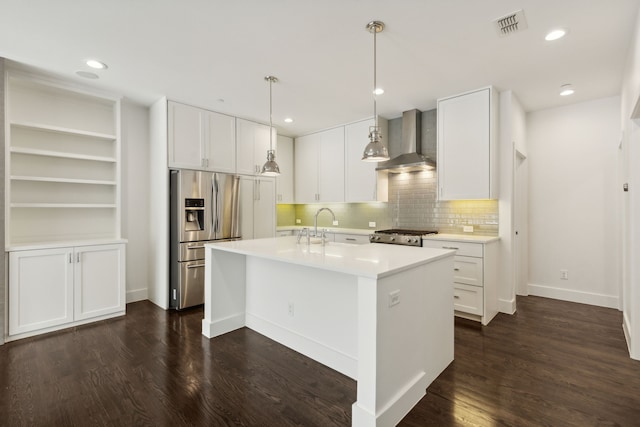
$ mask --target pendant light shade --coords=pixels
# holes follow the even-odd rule
[[[279,167],[275,159],[275,151],[273,148],[273,142],[272,140],[273,136],[272,113],[272,84],[279,80],[274,76],[269,76],[264,77],[269,83],[269,116],[270,120],[269,133],[269,138],[270,142],[269,149],[267,152],[267,160],[263,166],[261,170],[261,175],[268,176],[276,176],[280,175]]]
[[[374,41],[373,70],[373,88],[374,110],[374,126],[369,127],[369,133],[368,137],[370,141],[364,149],[362,161],[375,162],[389,160],[388,152],[386,147],[383,143],[380,127],[378,125],[377,107],[376,102],[377,94],[380,93],[377,89],[376,52],[376,35],[384,29],[384,23],[379,21],[372,21],[367,24],[366,29],[373,34]]]

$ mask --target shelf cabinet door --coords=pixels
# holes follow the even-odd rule
[[[9,334],[14,335],[56,326],[68,323],[73,321],[73,266],[72,262],[73,252],[72,248],[57,248],[51,249],[34,250],[10,252],[9,259]]]
[[[369,127],[374,125],[374,119],[364,121],[355,123],[345,126],[345,202],[364,202],[377,200],[376,187],[376,172],[377,162],[366,162],[362,161],[363,150],[369,141],[367,135],[368,135]]]
[[[492,134],[491,122],[493,118],[491,105],[492,101],[491,88],[481,90],[444,99],[438,100],[438,169],[439,200],[488,199],[497,197],[493,188],[492,169],[497,167],[493,161],[495,146]]]
[[[344,202],[345,186],[344,172],[345,168],[344,153],[344,126],[321,132],[321,139],[317,154],[318,162],[318,190],[320,202]]]
[[[236,119],[237,136],[236,141],[237,148],[236,169],[238,174],[255,175],[259,175],[262,165],[267,161],[267,151],[270,146],[270,139],[269,126],[241,119]],[[273,149],[277,151],[277,137],[276,130],[273,128]]]
[[[257,193],[254,208],[254,238],[260,238],[275,237],[276,225],[275,178],[256,178],[256,185]]]
[[[168,105],[168,159],[169,167],[196,169],[202,169],[206,167],[205,160],[206,154],[202,143],[203,139],[203,110],[194,107],[173,102],[169,102]]]
[[[125,311],[125,248],[123,244],[115,244],[113,245],[103,245],[80,247],[76,248],[74,255],[74,320],[78,321],[114,313]]]
[[[293,157],[294,153],[293,144],[293,139],[285,136],[278,136],[278,149],[276,153],[276,160],[280,168],[281,173],[276,179],[276,203],[289,204],[294,203],[294,162]]]
[[[206,158],[205,162],[207,170],[224,173],[235,173],[236,163],[236,126],[234,117],[208,111],[203,111],[206,137],[204,141]]]
[[[318,203],[318,147],[321,142],[321,133],[316,133],[296,138],[295,142],[294,159],[295,157],[294,183],[295,201],[300,204],[313,203]]]

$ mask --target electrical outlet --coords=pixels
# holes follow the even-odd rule
[[[296,219],[295,222],[297,224],[301,224],[301,219]]]
[[[332,223],[333,226],[337,226],[339,225],[339,221],[338,220],[334,220]]]
[[[290,302],[288,304],[288,314],[290,317],[294,317],[294,303]]]
[[[388,303],[389,307],[392,307],[400,303],[400,290],[395,290],[397,291],[390,292],[389,295],[389,301]]]
[[[370,221],[368,224],[368,226],[372,228],[375,227],[376,227],[376,222],[374,221]]]
[[[563,280],[568,280],[568,270],[564,269],[562,270],[560,270],[560,279]]]
[[[468,233],[472,233],[474,230],[474,228],[475,227],[467,225],[469,226],[463,226],[463,232]]]

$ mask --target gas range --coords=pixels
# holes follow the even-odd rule
[[[422,236],[429,234],[437,234],[437,231],[429,230],[394,229],[389,229],[387,230],[379,230],[370,235],[369,239],[371,243],[380,243],[395,244],[411,246],[422,246]]]

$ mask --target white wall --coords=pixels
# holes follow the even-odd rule
[[[122,236],[128,240],[126,262],[126,283],[127,303],[147,299],[147,291],[149,284],[148,261],[149,221],[150,212],[148,195],[149,189],[149,109],[123,100],[121,109],[122,137],[121,153],[122,163],[122,199],[123,203],[122,220]]]
[[[636,109],[640,101],[640,13],[639,13],[628,53],[621,94],[621,125],[623,130],[622,147],[619,159],[621,172],[618,184],[629,183],[629,192],[619,193],[618,205],[622,227],[619,233],[621,237],[620,251],[622,255],[622,264],[620,269],[623,283],[623,325],[631,357],[640,360],[640,227],[636,221],[640,216],[640,199],[634,190],[640,187],[640,112]]]
[[[527,114],[527,140],[529,167],[529,294],[615,308],[619,307],[619,279],[616,254],[619,243],[616,231],[617,170],[618,148],[620,140],[620,97],[611,97]],[[560,280],[560,269],[568,269],[568,280]]]

